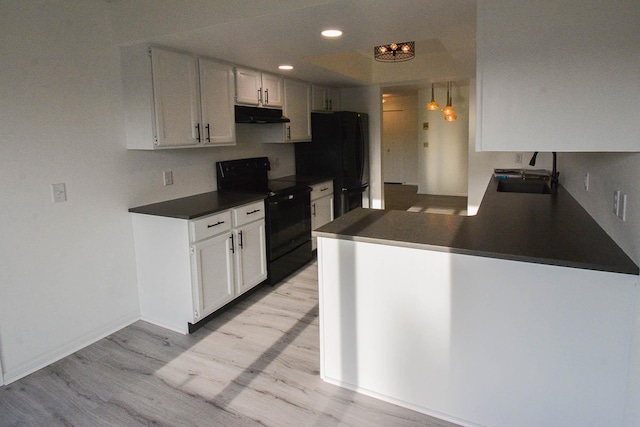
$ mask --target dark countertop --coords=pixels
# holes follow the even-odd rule
[[[127,211],[134,213],[153,215],[189,220],[229,209],[259,200],[263,200],[266,196],[262,194],[227,192],[220,192],[215,191],[172,200],[131,208]]]
[[[359,208],[314,231],[315,236],[376,243],[519,261],[610,272],[639,275],[638,267],[561,185],[555,195],[496,192],[498,180],[491,178],[477,215],[467,217],[461,216]]]
[[[152,204],[131,208],[127,211],[135,213],[169,217],[189,220],[233,208],[238,206],[266,198],[265,194],[230,192],[220,192],[215,191]],[[326,181],[333,180],[333,178],[327,177],[290,175],[283,177],[275,178],[271,181],[282,181],[306,185],[312,185]]]

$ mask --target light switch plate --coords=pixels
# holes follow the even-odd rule
[[[173,185],[173,178],[172,171],[164,171],[163,174],[163,178],[164,186]]]

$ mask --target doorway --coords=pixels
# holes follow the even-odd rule
[[[469,141],[469,82],[454,82],[450,95],[457,115],[457,120],[453,122],[445,121],[440,110],[427,111],[425,107],[431,98],[431,87],[403,87],[383,88],[382,170],[385,187],[385,205],[393,209],[400,194],[402,198],[413,197],[416,202],[412,204],[419,207],[428,205],[438,210],[437,203],[442,203],[442,213],[466,214],[466,210],[459,207],[467,204]],[[434,86],[434,94],[442,109],[446,104],[447,86],[445,82]],[[406,186],[405,188],[391,187],[392,184]]]

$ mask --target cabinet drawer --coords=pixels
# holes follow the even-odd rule
[[[327,181],[317,184],[311,186],[312,189],[311,194],[311,200],[314,200],[320,197],[327,196],[325,195],[333,194],[333,181]]]
[[[265,217],[265,207],[264,202],[263,200],[253,203],[236,208],[233,209],[234,226],[237,227]]]
[[[231,211],[224,211],[226,212],[219,213],[195,220],[190,222],[191,241],[194,242],[231,230]]]

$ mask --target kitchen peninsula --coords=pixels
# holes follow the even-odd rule
[[[498,193],[497,180],[491,179],[477,215],[473,217],[361,209],[351,212],[314,232],[318,239],[320,311],[321,376],[326,381],[464,425],[473,426],[583,426],[622,425],[626,401],[630,350],[638,282],[638,267],[561,186],[556,194]]]

